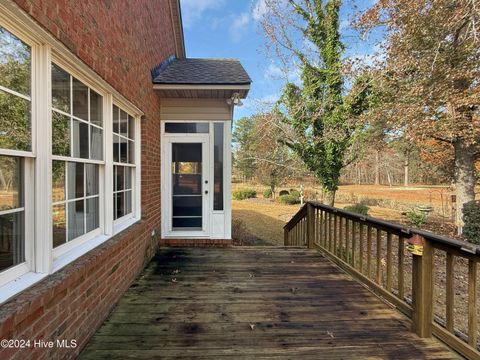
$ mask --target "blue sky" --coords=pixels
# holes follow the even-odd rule
[[[249,96],[242,107],[236,107],[234,119],[249,115],[258,110],[259,103],[270,103],[278,99],[283,84],[282,73],[276,62],[265,54],[265,39],[262,33],[258,22],[259,14],[262,10],[263,0],[181,0],[183,22],[187,57],[196,58],[238,58],[250,76],[253,81]],[[352,18],[358,9],[364,9],[373,4],[375,0],[346,0],[342,6],[341,15],[341,27],[347,49],[345,55],[350,56],[368,57],[375,49],[374,44],[376,39],[360,40],[359,36],[349,25]]]

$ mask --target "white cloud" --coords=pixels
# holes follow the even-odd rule
[[[244,32],[244,28],[249,24],[251,19],[249,13],[244,12],[239,15],[239,16],[235,18],[230,27],[230,33],[234,41],[238,41],[242,38],[241,37]]]
[[[264,74],[264,77],[267,79],[273,79],[271,80],[281,79],[285,77],[285,73],[284,72],[281,68],[274,64],[270,64],[266,70]]]
[[[257,0],[257,1],[253,7],[252,12],[253,19],[257,21],[261,20],[264,15],[268,12],[267,3],[266,5],[266,0]]]
[[[224,5],[225,0],[182,0],[181,2],[182,18],[183,24],[188,28],[194,23],[202,18],[204,12],[212,9],[216,9]]]

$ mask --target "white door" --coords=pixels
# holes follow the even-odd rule
[[[167,217],[167,235],[178,237],[209,236],[210,215],[209,208],[210,185],[208,176],[209,172],[209,158],[208,135],[191,135],[183,137],[170,137],[166,139],[167,145],[168,172],[166,177],[167,183],[167,202],[168,206]]]

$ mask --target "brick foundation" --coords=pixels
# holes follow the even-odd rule
[[[53,349],[36,348],[24,349],[0,349],[0,359],[48,359],[75,358],[101,324],[117,302],[155,252],[158,240],[149,236],[144,230],[144,223],[140,222],[40,282],[17,296],[0,307],[0,339],[33,340],[55,341],[60,340],[76,340],[78,346],[73,349],[59,348],[55,345]]]
[[[228,247],[233,245],[232,239],[160,239],[160,246],[179,247]]]

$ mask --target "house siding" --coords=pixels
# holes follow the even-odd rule
[[[91,336],[104,320],[120,297],[153,255],[158,244],[157,236],[152,236],[152,230],[160,235],[160,101],[152,86],[150,69],[175,52],[175,41],[171,22],[169,2],[161,0],[114,0],[92,1],[64,0],[15,0],[16,4],[69,49],[75,55],[145,114],[141,124],[141,174],[142,218],[139,222],[50,276],[0,306],[0,339],[48,340],[77,340],[76,349],[46,348],[16,349],[0,348],[0,359],[41,359],[74,358],[81,350]]]

